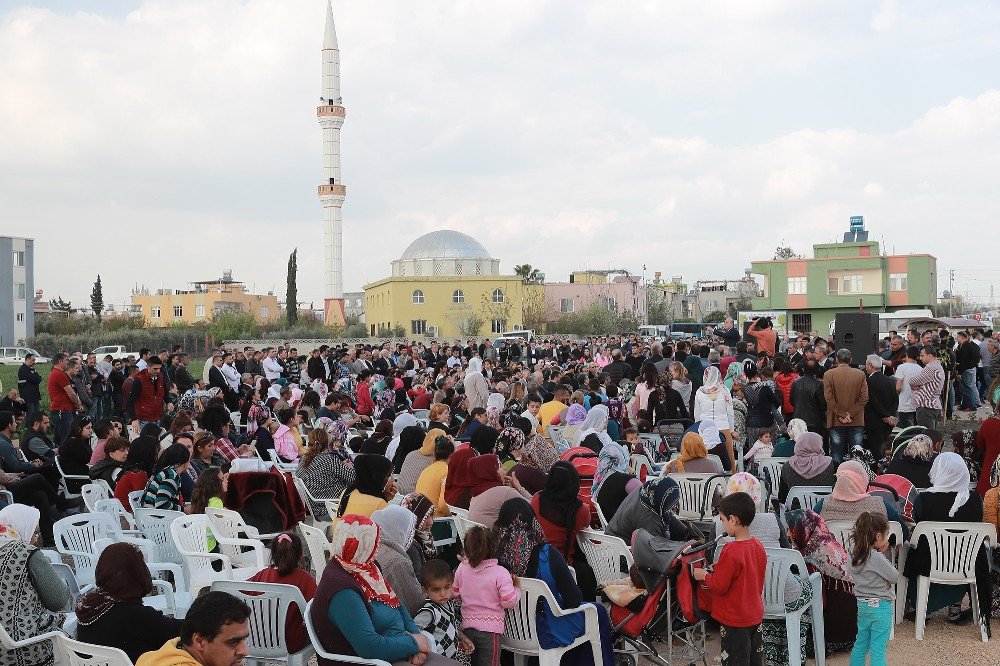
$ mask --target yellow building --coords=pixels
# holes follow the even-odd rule
[[[400,324],[409,336],[423,335],[429,338],[448,338],[477,336],[506,332],[520,327],[523,320],[525,288],[520,277],[500,274],[499,260],[492,258],[484,247],[472,237],[456,231],[442,230],[423,235],[409,245],[399,259],[392,262],[392,275],[365,286],[365,320],[373,337]]]
[[[152,293],[145,289],[135,290],[132,295],[132,315],[142,315],[150,326],[166,326],[177,322],[190,323],[209,321],[214,315],[227,310],[240,310],[252,313],[259,323],[270,323],[278,320],[280,316],[277,297],[272,294],[262,295],[247,293],[244,283],[232,280],[230,271],[225,271],[223,277],[217,280],[191,283],[192,289],[188,290],[159,289]]]

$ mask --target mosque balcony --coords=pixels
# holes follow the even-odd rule
[[[341,184],[326,184],[318,186],[318,196],[331,195],[335,195],[346,196],[346,186]]]
[[[322,105],[317,108],[317,117],[334,116],[344,117],[346,113],[345,107],[338,105]]]

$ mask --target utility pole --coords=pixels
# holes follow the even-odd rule
[[[949,292],[950,296],[949,301],[949,317],[953,317],[954,291],[953,286],[954,272],[954,268],[949,271]]]

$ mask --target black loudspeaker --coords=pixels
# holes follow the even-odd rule
[[[853,359],[853,366],[863,366],[868,355],[876,353],[879,321],[877,313],[855,312],[853,313],[837,313],[835,322],[836,349],[846,348],[851,351]]]

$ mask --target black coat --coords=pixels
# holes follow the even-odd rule
[[[225,377],[220,368],[213,365],[209,371],[209,388],[219,388],[223,395],[228,394],[231,390]]]
[[[168,641],[179,636],[182,621],[166,616],[159,611],[139,603],[117,602],[90,625],[77,625],[77,639],[92,644],[114,647],[124,650],[134,664],[143,653],[158,650]]]
[[[895,380],[881,372],[875,372],[867,378],[868,390],[868,401],[865,406],[865,424],[868,425],[887,429],[892,427],[882,421],[883,418],[896,416],[898,411],[898,397]]]
[[[39,386],[41,381],[40,375],[34,367],[23,364],[19,367],[17,380],[20,397],[28,402],[40,402],[41,399]]]
[[[807,376],[801,376],[791,384],[789,400],[793,408],[793,416],[804,421],[811,431],[816,431],[826,425],[826,403],[822,382],[813,377]]]

